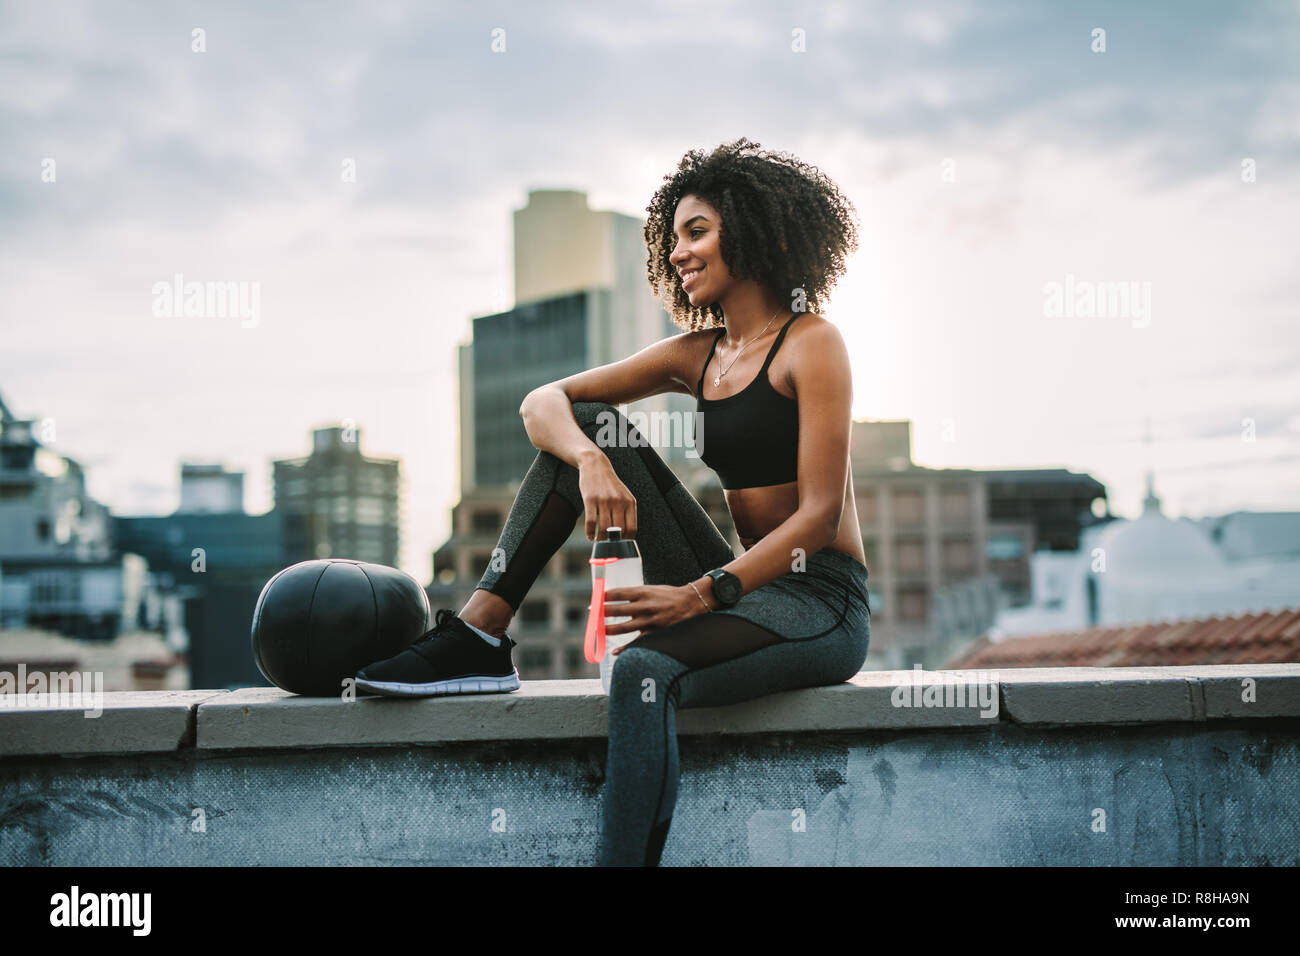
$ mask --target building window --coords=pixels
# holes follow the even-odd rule
[[[925,556],[923,543],[919,541],[901,540],[897,543],[898,571],[906,573],[916,573],[925,571]]]
[[[949,491],[942,494],[940,501],[942,519],[947,522],[961,523],[969,521],[971,516],[971,497],[964,491]]]
[[[900,589],[898,593],[899,611],[898,616],[900,620],[912,622],[924,621],[927,616],[927,597],[925,589],[919,588]]]
[[[520,666],[524,669],[536,671],[549,671],[551,664],[551,648],[544,646],[525,646],[520,649]]]
[[[588,614],[588,610],[587,606],[573,605],[566,606],[565,616],[566,624],[572,626],[584,625]]]
[[[1004,534],[996,534],[989,537],[986,549],[987,557],[994,560],[1012,560],[1021,558],[1024,554],[1024,547],[1022,538],[1018,535]]]
[[[480,509],[473,512],[471,518],[471,531],[478,534],[495,534],[500,528],[499,513],[494,509]]]
[[[55,604],[69,602],[79,602],[81,598],[81,577],[76,574],[67,575],[56,572],[34,573],[31,578],[32,604]]]
[[[583,673],[586,669],[587,665],[583,648],[578,646],[572,646],[565,647],[565,661],[567,673],[571,674],[578,673]]]
[[[955,571],[969,571],[973,566],[973,548],[969,539],[952,539],[944,542],[944,564],[947,569]]]
[[[546,601],[532,600],[523,602],[520,608],[520,620],[525,624],[531,626],[545,626],[549,621],[549,606]]]
[[[376,498],[358,498],[356,502],[356,520],[362,523],[373,524],[383,524],[385,516],[384,502]]]
[[[893,495],[893,507],[895,522],[900,525],[917,524],[923,522],[923,497],[919,491],[898,491]]]
[[[587,577],[591,572],[591,567],[588,556],[584,553],[571,553],[565,554],[565,572],[567,577]]]
[[[42,517],[37,520],[36,525],[36,533],[38,540],[45,541],[49,539],[50,535],[51,526],[48,518]]]

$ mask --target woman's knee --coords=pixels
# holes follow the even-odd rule
[[[679,662],[664,653],[633,644],[624,648],[615,659],[611,674],[609,696],[612,701],[654,703],[666,700],[674,680],[684,668]]]
[[[625,448],[639,451],[649,444],[626,416],[612,404],[604,402],[573,402],[572,406],[575,420],[581,429],[609,456],[622,453]]]
[[[581,428],[599,427],[606,422],[616,423],[619,412],[612,404],[606,402],[588,401],[575,401],[571,403],[574,419]]]
[[[572,401],[571,406],[574,418],[579,428],[601,447],[609,458],[610,449],[606,447],[607,443],[602,440],[604,435],[620,433],[619,418],[621,413],[611,403],[591,401]],[[534,462],[550,469],[564,469],[573,467],[550,452],[539,450]]]
[[[611,404],[603,402],[573,402],[575,420],[584,433],[601,449],[614,467],[621,475],[631,471],[643,470],[648,472],[660,492],[666,492],[681,482],[643,433],[624,414]]]

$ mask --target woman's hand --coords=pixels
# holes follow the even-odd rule
[[[625,539],[635,538],[637,528],[636,499],[623,482],[619,479],[607,457],[601,452],[585,459],[579,469],[579,488],[585,507],[585,525],[587,540],[594,541],[601,539],[608,527],[615,526],[621,528],[621,536]]]
[[[636,631],[645,633],[710,611],[690,584],[680,587],[661,585],[626,586],[608,589],[605,593],[606,606],[605,611],[606,618],[630,616],[631,620],[606,626],[606,636],[624,634]],[[630,602],[610,607],[607,602],[624,601]],[[611,651],[615,656],[630,643]]]

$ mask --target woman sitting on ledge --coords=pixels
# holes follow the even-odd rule
[[[360,671],[357,687],[377,693],[429,695],[452,692],[509,691],[519,686],[506,629],[536,578],[584,515],[589,541],[616,525],[638,541],[647,585],[607,591],[630,621],[608,627],[609,636],[638,631],[641,635],[618,650],[609,692],[609,739],[599,862],[603,865],[657,865],[669,830],[679,780],[675,709],[727,705],[781,691],[843,682],[861,670],[869,643],[867,573],[849,462],[852,386],[848,353],[837,327],[817,313],[857,243],[856,212],[834,184],[815,168],[742,139],[709,152],[689,151],[653,197],[644,231],[651,287],[684,332],[647,347],[629,358],[539,387],[526,397],[519,412],[537,452],[499,537],[498,556],[458,615],[440,610],[437,627],[397,656]],[[718,473],[744,552],[737,557],[703,509],[644,439],[602,448],[593,440],[618,412],[613,406],[670,391],[696,396],[703,460]],[[615,434],[636,433],[619,420]]]

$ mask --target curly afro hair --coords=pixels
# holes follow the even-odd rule
[[[721,307],[715,302],[702,309],[691,304],[669,259],[676,244],[673,225],[677,204],[687,195],[696,195],[714,207],[721,217],[719,241],[721,257],[735,279],[754,279],[783,302],[802,294],[803,311],[821,312],[831,289],[845,270],[845,259],[858,248],[857,210],[833,182],[816,168],[788,154],[766,150],[744,137],[708,152],[689,150],[652,198],[643,232],[648,252],[647,273],[651,288],[677,325],[689,331],[726,325]]]

